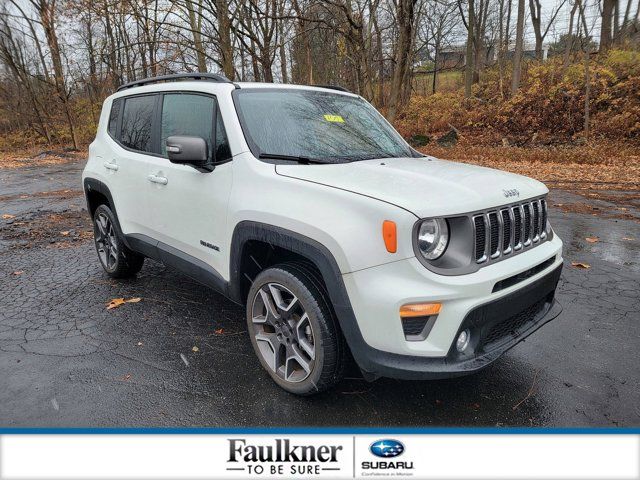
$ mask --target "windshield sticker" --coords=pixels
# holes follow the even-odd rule
[[[329,122],[331,122],[344,123],[344,119],[341,116],[337,115],[333,115],[325,114],[324,117],[325,120]]]

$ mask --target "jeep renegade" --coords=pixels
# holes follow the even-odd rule
[[[417,153],[365,99],[339,88],[231,82],[215,74],[180,74],[142,80],[125,85],[105,100],[96,135],[83,176],[83,186],[93,223],[98,257],[109,277],[132,277],[141,270],[145,257],[158,260],[246,306],[247,331],[258,359],[275,382],[288,391],[305,396],[329,388],[340,380],[345,365],[352,357],[366,378],[434,379],[472,373],[485,367],[561,312],[554,295],[562,267],[561,242],[547,220],[546,186],[532,179],[492,169],[441,160]]]

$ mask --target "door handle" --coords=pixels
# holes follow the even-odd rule
[[[159,176],[152,174],[147,177],[147,178],[150,182],[159,184],[163,185],[167,185],[168,183],[168,178]]]
[[[104,162],[104,167],[109,170],[116,171],[119,169],[118,165],[113,163],[108,162]]]

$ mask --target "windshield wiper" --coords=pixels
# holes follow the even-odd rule
[[[322,161],[302,156],[296,156],[280,154],[260,153],[258,157],[259,159],[272,160],[279,160],[292,161],[296,162],[300,164],[326,164],[327,162]]]

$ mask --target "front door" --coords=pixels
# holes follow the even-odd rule
[[[206,140],[211,164],[215,168],[209,172],[199,171],[188,165],[173,164],[166,158],[150,157],[148,161],[147,186],[155,238],[161,242],[159,248],[179,256],[188,261],[196,259],[207,264],[222,276],[228,278],[228,272],[223,270],[225,255],[230,254],[221,248],[225,235],[227,209],[232,183],[232,167],[231,156],[223,121],[219,113],[215,97],[196,93],[165,93],[162,100],[160,130],[160,147],[162,156],[166,156],[166,139],[173,135],[199,136]]]

